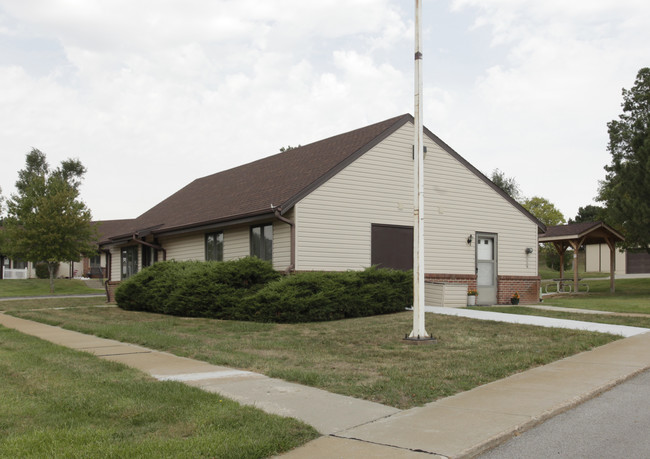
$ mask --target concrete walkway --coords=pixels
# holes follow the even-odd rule
[[[627,326],[607,324],[592,322],[568,320],[537,316],[502,313],[484,310],[479,310],[459,308],[450,308],[426,306],[424,311],[432,313],[485,320],[519,324],[525,324],[545,327],[573,329],[614,334],[626,337],[629,337],[648,332],[650,329]]]
[[[518,306],[535,309],[550,311],[565,312],[589,315],[603,315],[627,317],[631,317],[650,318],[650,314],[640,313],[628,313],[608,311],[574,308],[555,306],[524,304]],[[508,305],[499,305],[501,307]]]
[[[423,406],[403,411],[393,408],[271,378],[258,374],[214,365],[112,340],[104,339],[1,314],[1,325],[68,347],[92,353],[98,357],[123,363],[141,370],[161,380],[178,380],[259,408],[268,412],[297,418],[311,424],[324,436],[286,454],[286,458],[348,458],[369,457],[378,458],[471,457],[576,405],[595,396],[650,367],[650,333],[638,334],[547,365],[529,370]]]

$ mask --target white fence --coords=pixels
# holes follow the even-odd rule
[[[3,271],[3,275],[2,278],[5,279],[28,279],[28,270],[27,268],[21,269],[10,269],[3,267],[2,266]]]

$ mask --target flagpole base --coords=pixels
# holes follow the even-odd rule
[[[420,337],[422,336],[410,336],[406,335],[403,339],[406,343],[419,345],[420,344],[432,344],[437,342],[436,338],[432,336]]]

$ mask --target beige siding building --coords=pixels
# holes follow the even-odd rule
[[[103,240],[102,247],[110,254],[113,285],[157,260],[230,260],[252,255],[271,260],[275,269],[285,271],[331,271],[360,270],[372,265],[407,270],[412,266],[413,187],[413,118],[409,115],[404,115],[197,180]],[[462,306],[468,288],[479,289],[478,304],[506,303],[516,290],[524,301],[538,301],[539,279],[537,269],[538,235],[544,226],[512,199],[432,133],[425,130],[425,264],[428,304]],[[202,198],[206,195],[222,196],[218,203]]]
[[[598,272],[609,273],[610,267],[610,258],[611,260],[610,250],[607,244],[602,243],[600,244],[591,244],[585,245],[585,263],[587,272]],[[615,274],[625,274],[626,270],[626,252],[621,250],[616,250],[615,261]]]

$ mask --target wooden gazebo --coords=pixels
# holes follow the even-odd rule
[[[560,277],[564,277],[564,259],[565,253],[568,247],[572,247],[574,251],[573,269],[574,273],[574,288],[577,288],[578,282],[578,249],[585,244],[589,244],[606,243],[610,250],[610,292],[615,293],[615,246],[616,242],[623,241],[624,237],[614,229],[602,222],[586,222],[579,223],[546,227],[547,231],[539,237],[539,243],[552,243],[560,255]]]

